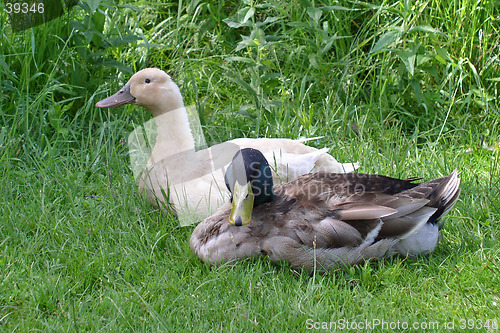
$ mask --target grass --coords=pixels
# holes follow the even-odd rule
[[[0,119],[0,331],[302,331],[328,328],[335,331],[362,331],[361,323],[379,323],[373,331],[389,331],[399,320],[399,331],[441,331],[453,322],[456,331],[498,332],[500,293],[499,202],[500,187],[498,86],[499,78],[498,2],[440,1],[357,2],[297,1],[284,6],[276,2],[215,2],[202,0],[173,3],[83,1],[70,13],[45,25],[15,33],[11,31],[4,10],[0,15],[2,27],[0,49]],[[276,266],[264,260],[251,260],[215,268],[207,267],[189,251],[188,240],[193,227],[179,227],[175,217],[159,212],[138,194],[128,162],[126,138],[132,129],[149,118],[146,113],[132,106],[105,111],[94,108],[95,102],[118,89],[134,71],[149,66],[158,66],[172,74],[180,86],[187,104],[196,104],[208,143],[239,137],[280,137],[325,136],[310,143],[316,147],[332,146],[332,155],[340,161],[360,161],[362,172],[379,173],[396,177],[440,177],[458,168],[462,179],[462,196],[447,218],[440,244],[429,257],[413,259],[395,258],[313,276],[291,271],[285,262]],[[493,149],[484,149],[482,141]]]

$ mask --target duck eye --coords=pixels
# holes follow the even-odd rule
[[[149,84],[151,81],[149,78],[146,78],[145,81],[145,83]]]

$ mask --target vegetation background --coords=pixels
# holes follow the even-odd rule
[[[453,323],[456,330],[498,333],[500,293],[500,200],[499,160],[500,2],[474,0],[334,1],[224,1],[198,0],[171,2],[84,0],[62,17],[35,28],[13,32],[3,1],[0,6],[0,331],[282,331],[301,331],[348,319],[352,331],[363,330],[353,324],[377,319],[386,323],[409,323],[400,330],[443,331],[444,323]],[[128,162],[126,139],[131,130],[151,117],[133,105],[105,111],[94,108],[95,102],[115,92],[136,71],[146,67],[160,67],[172,75],[181,88],[187,104],[196,104],[208,142],[217,142],[238,137],[325,137],[310,143],[318,147],[332,146],[331,154],[341,161],[360,161],[361,171],[405,178],[415,176],[427,179],[442,176],[456,168],[461,171],[462,193],[443,230],[443,238],[435,252],[426,258],[386,260],[312,276],[260,259],[209,269],[191,253],[187,242],[193,227],[180,228],[174,217],[159,213],[138,194]],[[373,331],[387,331],[382,324]]]

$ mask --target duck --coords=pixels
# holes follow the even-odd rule
[[[249,258],[265,257],[274,262],[287,261],[293,269],[304,269],[311,272],[327,272],[333,269],[360,264],[369,259],[382,259],[397,255],[411,258],[433,252],[438,242],[442,218],[454,205],[459,197],[460,189],[460,179],[457,169],[447,176],[418,184],[419,177],[406,180],[371,174],[318,172],[303,175],[290,182],[274,186],[268,162],[262,153],[255,149],[246,148],[237,152],[226,172],[225,182],[233,197],[215,213],[196,226],[189,240],[191,251],[204,262],[215,266]]]
[[[242,148],[252,148],[260,150],[269,160],[274,162],[272,172],[275,182],[286,182],[311,171],[351,172],[359,167],[359,163],[340,163],[328,154],[329,148],[317,149],[303,144],[308,139],[250,138],[238,138],[215,145],[205,149],[196,149],[195,139],[191,130],[189,117],[179,88],[169,75],[159,68],[146,68],[135,73],[125,85],[116,93],[98,102],[96,108],[110,108],[128,104],[134,104],[151,111],[156,127],[153,140],[154,144],[151,149],[145,149],[139,155],[146,156],[138,166],[134,164],[134,174],[140,189],[155,206],[168,209],[173,208],[182,226],[197,223],[212,214],[229,199],[230,194],[225,185],[224,178],[224,170],[230,164],[234,154]],[[129,140],[130,153],[142,150],[144,138],[135,141],[134,147],[131,133]],[[142,133],[139,129],[132,134]]]

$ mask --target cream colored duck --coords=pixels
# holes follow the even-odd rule
[[[150,200],[154,203],[168,200],[173,204],[181,219],[181,225],[195,223],[211,214],[229,198],[229,192],[224,183],[224,171],[234,155],[241,148],[249,147],[261,150],[269,161],[273,161],[273,176],[278,182],[292,180],[301,175],[312,171],[350,172],[357,168],[357,163],[339,163],[326,152],[330,149],[326,148],[319,150],[305,145],[299,140],[262,138],[258,139],[242,138],[225,142],[200,151],[196,151],[188,117],[179,88],[164,71],[154,68],[148,68],[135,73],[126,85],[115,94],[97,103],[97,107],[108,108],[126,104],[136,104],[149,110],[154,117],[158,129],[155,144],[143,171],[138,177],[139,187],[146,192]]]
[[[383,176],[354,173],[344,174],[321,172],[303,175],[291,182],[274,187],[267,160],[258,150],[244,149],[237,153],[226,173],[227,186],[233,191],[232,203],[227,203],[214,215],[206,219],[195,228],[190,240],[190,246],[193,252],[205,262],[215,265],[241,259],[265,256],[276,262],[282,260],[288,261],[293,268],[305,268],[309,270],[326,271],[344,264],[358,264],[370,258],[384,258],[396,254],[410,257],[433,252],[438,241],[440,219],[453,207],[459,196],[460,180],[456,171],[445,177],[418,184],[412,180],[402,180]]]

